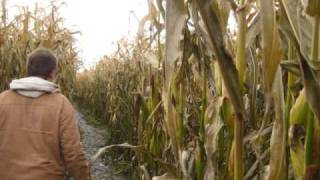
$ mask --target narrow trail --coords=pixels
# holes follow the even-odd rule
[[[96,153],[99,148],[103,147],[107,144],[106,143],[104,135],[105,134],[103,130],[91,126],[87,124],[85,120],[83,115],[77,111],[76,116],[79,124],[81,135],[82,143],[88,160]],[[96,161],[92,162],[93,161],[90,162],[91,166],[91,175],[93,176],[94,180],[123,180],[127,179],[120,175],[115,175],[111,167],[107,166],[104,165],[102,159],[97,159]]]

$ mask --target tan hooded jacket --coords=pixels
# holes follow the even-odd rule
[[[89,167],[80,143],[80,137],[73,107],[66,97],[57,92],[57,85],[39,78],[32,77],[14,81],[10,85],[11,89],[0,94],[0,180],[63,180],[66,170],[77,180],[85,180],[90,179]]]

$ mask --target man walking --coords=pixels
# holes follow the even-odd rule
[[[54,54],[48,49],[41,48],[34,51],[28,56],[27,69],[28,77],[12,81],[10,85],[10,90],[4,92],[0,94],[0,180],[63,180],[66,172],[73,176],[74,180],[86,180],[90,179],[89,167],[81,146],[79,132],[72,105],[65,96],[59,93],[58,86],[49,80],[54,79],[57,68],[57,60]]]

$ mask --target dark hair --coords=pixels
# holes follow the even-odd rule
[[[57,67],[57,59],[53,52],[51,50],[44,48],[38,48],[29,54],[27,60],[27,72],[28,76],[36,76],[46,78],[48,78],[51,72],[52,73]]]

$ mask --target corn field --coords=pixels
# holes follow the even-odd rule
[[[52,3],[49,9],[41,7],[36,4],[34,10],[32,11],[27,7],[18,7],[19,15],[15,15],[13,19],[9,19],[10,12],[7,8],[7,0],[2,0],[1,3],[0,16],[1,14],[0,27],[0,78],[1,82],[0,87],[0,91],[7,89],[9,84],[12,79],[22,77],[26,75],[26,63],[27,55],[33,50],[39,47],[44,47],[52,49],[57,56],[59,63],[60,70],[58,73],[57,82],[59,82],[61,89],[67,96],[71,98],[73,93],[73,86],[75,82],[76,73],[79,63],[77,52],[74,41],[73,34],[70,30],[64,27],[63,20],[59,14],[59,8],[61,5],[54,1]]]
[[[2,1],[2,19],[0,23],[0,77],[1,81],[0,90],[5,89],[9,81],[14,77],[24,75],[26,53],[40,45],[52,48],[61,56],[61,71],[58,81],[63,89],[67,90],[82,111],[86,113],[96,125],[106,127],[110,133],[107,147],[97,152],[97,156],[111,154],[119,162],[127,162],[123,171],[129,172],[132,179],[159,180],[193,179],[198,180],[226,179],[243,180],[255,179],[268,180],[300,179],[311,180],[320,179],[320,105],[318,99],[320,95],[320,53],[320,0],[152,0],[148,0],[149,13],[141,20],[136,40],[120,40],[116,52],[103,58],[95,67],[76,74],[78,61],[72,33],[63,27],[57,15],[57,6],[52,5],[52,12],[46,14],[40,9],[33,13],[25,9],[11,22],[7,22],[5,1]]]

